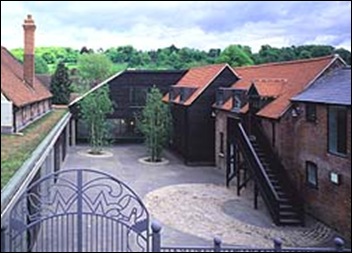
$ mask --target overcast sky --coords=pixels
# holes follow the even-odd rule
[[[277,47],[307,44],[327,44],[337,47],[342,47],[351,51],[351,2],[343,1],[315,2],[221,2],[217,1],[197,2],[125,2],[121,1],[109,2],[105,1],[89,2],[63,1],[54,2],[34,1],[1,1],[1,45],[9,48],[22,47],[23,36],[22,31],[22,23],[27,14],[32,14],[37,26],[36,46],[67,46],[79,49],[83,46],[95,49],[131,45],[138,49],[153,49],[169,46],[173,44],[179,47],[189,47],[207,50],[211,48],[223,48],[230,44],[236,44],[249,45],[255,53],[265,43]]]

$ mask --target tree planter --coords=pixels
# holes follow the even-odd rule
[[[152,162],[150,157],[143,157],[137,160],[139,161],[139,162],[143,164],[157,166],[161,165],[165,165],[169,163],[169,160],[165,159],[166,158],[161,158],[161,160],[154,162]]]
[[[80,151],[78,152],[80,155],[93,158],[108,158],[113,157],[113,153],[112,153],[108,151],[104,151],[104,150],[98,153],[94,153],[89,149],[90,150]]]

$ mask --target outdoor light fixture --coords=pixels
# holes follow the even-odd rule
[[[334,172],[330,172],[330,181],[335,184],[338,185],[340,184],[340,175],[338,173]]]
[[[299,116],[301,114],[301,110],[300,107],[296,106],[293,106],[292,110],[291,111],[291,116],[295,118]]]

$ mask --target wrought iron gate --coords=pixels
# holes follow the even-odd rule
[[[61,170],[60,171],[47,176],[32,184],[16,203],[10,214],[9,229],[10,252],[98,252],[149,252],[149,215],[144,205],[138,196],[124,183],[105,173],[89,169],[79,170]]]

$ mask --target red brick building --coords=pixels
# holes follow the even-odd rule
[[[24,31],[24,62],[23,66],[6,48],[1,47],[1,100],[2,104],[1,115],[2,119],[1,124],[1,133],[5,132],[10,133],[19,131],[51,110],[51,100],[52,94],[48,90],[35,75],[34,42],[34,34],[36,27],[32,18],[29,14],[23,25]]]
[[[332,226],[347,234],[351,239],[351,70],[349,66],[345,68],[336,69],[326,74],[305,91],[292,99],[299,114],[291,128],[294,136],[294,159],[291,167],[296,169],[291,172],[292,179],[299,185],[300,192],[304,197],[307,211]]]
[[[340,105],[339,96],[334,96],[334,103],[316,99],[325,92],[329,96],[333,90],[347,93],[350,99],[351,93],[350,69],[348,75],[344,74],[341,82],[334,81],[343,71],[345,64],[337,55],[319,58],[235,68],[240,79],[232,85],[232,89],[219,89],[215,106],[216,110],[216,138],[215,153],[217,166],[225,172],[229,181],[233,178],[240,178],[238,187],[241,191],[241,179],[247,170],[254,182],[259,193],[266,203],[276,223],[286,225],[299,223],[301,211],[300,207],[304,205],[305,211],[335,228],[350,238],[351,214],[351,187],[350,110],[351,104],[350,100]],[[311,101],[305,101],[302,96],[327,79],[326,83],[333,83],[331,90],[324,90]],[[314,122],[307,121],[305,115],[307,110],[315,110],[304,104],[316,104]],[[331,152],[330,147],[334,147],[339,152]],[[337,133],[342,129],[346,135]],[[333,135],[331,129],[337,130]]]

